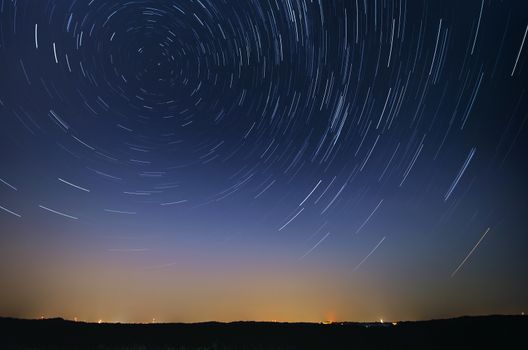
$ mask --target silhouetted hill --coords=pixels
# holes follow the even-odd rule
[[[524,316],[484,316],[480,317],[463,317],[454,319],[413,322],[401,322],[395,325],[384,323],[337,323],[331,324],[297,323],[249,322],[218,323],[214,322],[187,324],[180,323],[168,324],[101,324],[67,321],[59,318],[42,320],[24,320],[8,318],[0,318],[0,348],[5,349],[214,349],[354,349],[377,348],[418,348],[422,349],[467,348],[522,348],[526,347],[528,332],[528,318]]]

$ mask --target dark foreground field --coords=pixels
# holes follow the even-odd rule
[[[35,320],[22,320],[7,318],[0,318],[0,349],[178,349],[317,349],[418,348],[423,349],[440,348],[444,349],[457,348],[528,348],[528,318],[524,316],[484,316],[482,317],[463,317],[455,319],[414,322],[401,322],[396,325],[388,324],[345,323],[329,324],[245,322],[184,324],[98,324],[66,321],[61,319]]]

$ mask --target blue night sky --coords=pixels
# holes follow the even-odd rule
[[[58,316],[71,319],[134,322],[265,320],[294,321],[416,319],[527,311],[528,137],[528,5],[527,1],[221,0],[0,0],[0,315],[31,318]]]

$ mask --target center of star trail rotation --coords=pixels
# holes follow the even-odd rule
[[[318,1],[312,0],[58,1],[0,0],[0,262],[0,274],[9,286],[0,310],[24,317],[47,312],[96,320],[102,318],[193,320],[273,319],[318,320],[330,316],[344,319],[415,318],[451,315],[463,305],[465,313],[517,312],[528,304],[519,291],[526,286],[526,184],[527,56],[528,6],[522,1]],[[150,290],[157,290],[159,300],[147,302],[136,311],[123,311]],[[113,306],[109,301],[123,286],[135,291]],[[214,296],[223,296],[228,310],[211,308]],[[61,307],[53,300],[67,300]]]

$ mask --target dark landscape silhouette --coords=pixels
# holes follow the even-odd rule
[[[149,324],[90,323],[69,321],[59,318],[39,320],[25,320],[10,318],[0,318],[0,328],[3,335],[0,342],[0,347],[4,349],[325,349],[408,348],[434,349],[461,348],[523,348],[528,332],[528,318],[524,316],[479,316],[427,321],[388,323],[361,323],[343,322],[327,324],[306,323],[252,322],[233,322],[229,323],[209,322],[188,324],[184,323]]]

